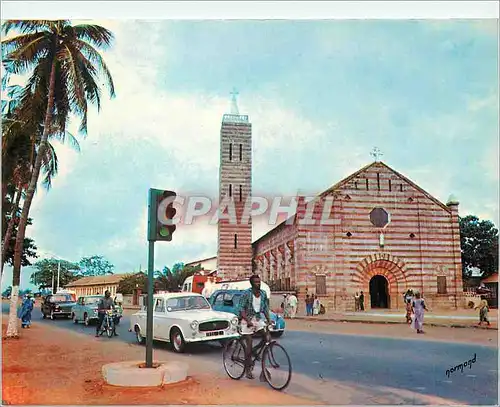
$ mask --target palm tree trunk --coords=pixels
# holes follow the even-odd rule
[[[1,264],[1,269],[0,276],[4,275],[3,274],[3,269],[6,257],[6,254],[9,249],[11,245],[11,238],[17,216],[20,201],[22,194],[22,188],[20,183],[18,189],[16,193],[16,197],[15,202],[12,208],[11,215],[4,239],[2,243]]]
[[[9,318],[9,322],[6,335],[7,338],[18,337],[18,328],[16,308],[17,306],[17,295],[20,283],[21,263],[25,234],[30,208],[32,203],[41,169],[43,155],[47,145],[54,104],[55,83],[56,75],[56,56],[54,56],[51,69],[49,86],[48,103],[44,123],[44,127],[39,149],[36,155],[34,166],[24,202],[16,238],[14,254],[13,278],[11,304]]]

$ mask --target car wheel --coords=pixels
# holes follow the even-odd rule
[[[50,314],[50,318],[51,320],[55,320],[55,316],[53,311],[51,311]]]
[[[176,353],[183,353],[185,350],[185,345],[186,345],[185,341],[181,332],[178,328],[174,328],[171,330],[170,337],[170,344],[171,342],[173,348]]]
[[[90,325],[90,321],[88,317],[88,315],[86,312],[84,315],[84,324],[85,326],[89,326]]]
[[[73,312],[72,317],[72,319],[75,324],[78,324],[78,319],[77,319],[75,314]]]
[[[139,327],[137,325],[135,328],[136,337],[136,341],[141,345],[145,343],[145,339],[142,335]]]

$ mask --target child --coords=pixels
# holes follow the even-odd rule
[[[476,309],[479,308],[479,316],[480,320],[478,324],[479,327],[483,321],[490,325],[490,323],[488,319],[488,312],[489,310],[487,301],[486,301],[483,296],[482,299],[479,305],[480,306],[475,307]]]

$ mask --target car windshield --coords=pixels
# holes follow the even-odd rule
[[[102,297],[88,297],[84,299],[85,303],[85,305],[97,304]]]
[[[54,303],[57,302],[71,302],[72,300],[71,296],[69,295],[55,295],[50,298],[50,302]]]
[[[196,309],[210,309],[210,305],[204,297],[200,296],[184,296],[180,297],[171,298],[167,300],[167,311],[176,311]]]

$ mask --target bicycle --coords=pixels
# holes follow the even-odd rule
[[[279,391],[283,390],[289,385],[292,374],[292,368],[290,359],[284,347],[274,340],[267,342],[266,337],[269,337],[269,328],[267,325],[264,331],[268,335],[263,335],[261,341],[256,345],[252,347],[251,369],[253,370],[256,361],[261,361],[263,375],[267,383],[274,389]],[[223,352],[223,362],[224,368],[229,377],[235,380],[241,379],[245,373],[245,350],[246,344],[242,335],[238,338],[233,338],[227,342]],[[282,385],[274,383],[275,374],[271,374],[270,368],[277,369],[284,364],[276,362],[276,355],[281,351],[283,354],[288,367],[286,374],[286,379]],[[230,362],[238,366],[242,370],[235,373],[230,371]]]
[[[115,327],[114,318],[116,311],[114,310],[107,310],[104,317],[103,322],[100,328],[99,335],[100,336],[105,332],[106,332],[108,339],[112,337],[115,331]]]

